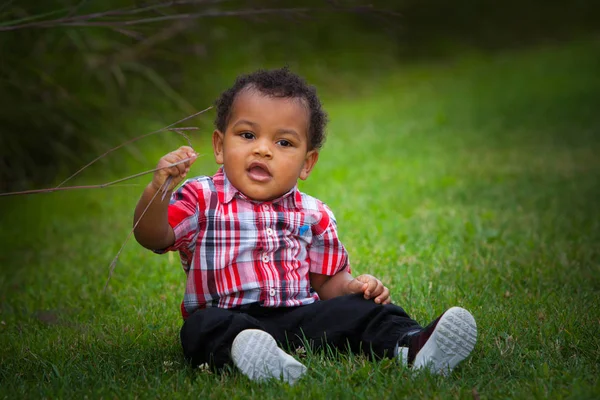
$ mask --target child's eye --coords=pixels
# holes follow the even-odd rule
[[[253,133],[249,132],[242,132],[240,136],[245,139],[251,140],[252,139],[255,137]]]
[[[279,144],[279,145],[284,147],[288,147],[292,146],[292,143],[286,140],[280,140],[276,143]]]

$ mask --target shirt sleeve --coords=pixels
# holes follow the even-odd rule
[[[195,180],[188,180],[178,189],[172,194],[168,209],[168,219],[169,225],[173,228],[175,236],[175,242],[167,248],[154,250],[155,253],[162,254],[171,251],[179,251],[184,265],[190,261],[196,244],[199,226],[199,214],[200,210],[199,203],[199,193],[203,189]]]
[[[321,218],[319,222],[312,227],[313,233],[313,238],[312,243],[309,249],[310,267],[310,272],[314,273],[327,275],[331,276],[345,269],[350,272],[350,267],[348,253],[338,237],[336,221],[333,212],[324,204],[320,204]]]

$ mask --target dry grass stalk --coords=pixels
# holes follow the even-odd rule
[[[62,26],[82,26],[87,27],[94,26],[115,29],[122,29],[127,26],[155,23],[167,21],[188,21],[203,18],[226,17],[246,17],[262,15],[275,14],[304,16],[317,15],[318,13],[335,12],[358,13],[365,12],[397,15],[394,11],[376,9],[370,4],[354,6],[340,6],[335,4],[323,7],[269,8],[226,10],[211,10],[193,13],[183,13],[165,14],[136,19],[127,19],[128,17],[165,7],[171,7],[175,5],[199,5],[208,1],[190,1],[166,2],[149,6],[130,9],[120,9],[81,15],[74,15],[70,14],[61,18],[41,20],[23,23],[7,24],[0,26],[0,31],[9,31],[28,28],[50,28]],[[38,19],[34,17],[29,19]],[[211,2],[219,2],[217,0]]]
[[[188,161],[192,159],[192,157],[190,157],[164,167],[158,168],[153,169],[145,171],[109,182],[101,184],[95,185],[82,185],[63,187],[59,187],[59,186],[51,188],[29,190],[13,192],[0,193],[0,197],[5,196],[10,196],[31,194],[44,193],[48,193],[57,191],[61,191],[81,189],[94,189],[103,188],[117,184],[121,182],[125,181],[158,171],[158,170],[172,167]]]
[[[197,116],[213,108],[212,106],[193,114],[158,130],[132,139],[121,144],[109,150],[82,167],[77,171],[62,182],[56,188],[63,186],[62,185],[76,176],[88,167],[107,155],[126,145],[127,145],[139,140],[158,133],[170,130],[174,126]],[[183,136],[188,141],[188,145],[192,148],[191,142],[188,136],[181,132],[182,128],[177,128],[177,130],[172,129],[177,133]]]
[[[112,276],[117,264],[119,256],[135,230],[139,223],[142,219],[150,206],[154,201],[156,197],[159,193],[163,192],[162,200],[164,199],[172,180],[171,175],[164,183],[159,191],[154,194],[150,201],[141,214],[139,219],[138,219],[122,244],[119,250],[111,262],[109,268],[109,272],[108,277],[103,289],[103,292],[106,292],[110,279]]]
[[[145,171],[106,183],[97,185],[84,185],[65,187],[62,185],[70,180],[97,161],[118,149],[126,145],[160,132],[171,131],[183,136],[186,140],[190,148],[192,145],[189,136],[183,131],[198,130],[197,127],[174,127],[174,126],[197,116],[213,108],[209,107],[201,111],[193,114],[158,130],[132,139],[121,144],[107,151],[84,166],[55,187],[51,188],[20,191],[16,192],[0,193],[0,196],[9,196],[52,192],[68,190],[102,188],[115,185],[121,182],[139,177],[163,169],[169,168],[191,160],[197,157],[197,155],[179,161],[166,166]],[[121,253],[139,223],[158,194],[162,192],[162,201],[166,196],[172,181],[171,175],[162,186],[160,190],[156,192],[130,231],[122,245],[110,264],[108,277],[103,290],[106,291],[111,277],[113,273]]]

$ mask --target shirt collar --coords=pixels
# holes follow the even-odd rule
[[[220,167],[216,174],[212,177],[215,184],[219,197],[220,203],[227,204],[233,200],[236,195],[239,198],[252,203],[263,203],[249,198],[231,184],[224,171],[224,167]],[[279,203],[283,205],[289,204],[292,207],[296,209],[299,192],[296,184],[290,191],[275,199],[269,202],[274,204]]]

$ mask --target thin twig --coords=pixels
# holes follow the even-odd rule
[[[153,17],[143,18],[135,20],[123,20],[93,21],[91,20],[107,17],[130,15],[142,12],[160,6],[165,6],[166,2],[161,5],[149,6],[144,8],[132,10],[116,10],[72,17],[68,18],[60,18],[52,20],[34,22],[17,25],[0,26],[0,31],[7,31],[28,28],[50,28],[60,26],[88,26],[111,27],[118,27],[152,23],[178,19],[181,20],[187,20],[196,19],[204,17],[220,17],[243,16],[270,14],[293,14],[306,13],[310,15],[320,12],[349,12],[353,13],[360,12],[383,13],[396,16],[400,14],[390,10],[386,10],[376,9],[369,5],[354,7],[284,8],[256,9],[248,9],[224,11],[209,11],[198,13],[183,13]]]
[[[100,159],[104,157],[114,151],[126,145],[147,137],[151,135],[159,133],[168,130],[174,126],[197,116],[211,109],[212,106],[201,111],[191,115],[167,126],[156,131],[137,137],[125,142],[120,145],[113,148],[107,151],[90,162],[82,167],[77,171],[59,184],[57,187],[58,188],[76,176],[80,173],[85,169]],[[188,145],[192,147],[188,137],[184,136],[188,141]],[[177,132],[177,133],[181,135],[181,132]]]
[[[161,201],[165,201],[164,200],[168,192],[168,189],[173,179],[173,177],[174,176],[170,175],[165,182],[162,189],[163,189],[163,194],[161,198]]]
[[[121,51],[109,59],[114,63],[122,63],[128,60],[138,59],[139,56],[160,43],[164,42],[176,36],[187,29],[190,25],[190,21],[176,21],[166,28],[153,35],[138,41],[138,43]],[[124,30],[121,28],[112,27],[116,30],[119,29]]]
[[[119,33],[137,40],[140,41],[145,40],[146,36],[138,32],[130,30],[123,29],[123,28],[112,27],[111,29],[114,31]]]
[[[133,179],[140,176],[158,171],[159,170],[169,168],[191,160],[199,156],[200,155],[195,155],[195,156],[184,159],[166,166],[149,170],[142,172],[106,183],[95,185],[67,186],[69,187],[58,187],[42,189],[29,190],[13,192],[4,193],[0,193],[0,197],[5,196],[11,196],[31,194],[42,193],[48,193],[57,191],[61,191],[81,189],[95,189],[108,187],[127,180]]]
[[[108,27],[117,26],[127,26],[152,23],[161,22],[172,20],[187,20],[196,19],[204,17],[221,17],[234,16],[255,15],[279,13],[304,13],[322,11],[330,10],[328,9],[298,8],[283,8],[279,9],[255,9],[228,11],[210,11],[198,13],[185,13],[154,17],[144,18],[135,20],[115,21],[83,21],[63,22],[54,26],[95,26],[100,27],[104,26]]]
[[[188,135],[186,134],[181,130],[174,129],[170,129],[167,131],[172,131],[176,133],[186,139],[187,142],[189,147],[191,148],[193,147],[191,143],[191,141]]]
[[[135,178],[141,176],[158,171],[159,170],[168,168],[184,163],[193,159],[197,157],[197,155],[195,155],[195,156],[184,159],[164,167],[156,168],[138,173],[130,176],[118,179],[109,183],[105,184],[106,186],[111,185]]]
[[[8,25],[0,27],[0,31],[5,31],[12,30],[35,27],[47,27],[58,26],[68,22],[80,21],[84,21],[101,18],[125,16],[138,14],[162,8],[180,5],[188,5],[204,3],[207,4],[212,4],[226,1],[228,0],[181,0],[179,1],[170,1],[137,8],[128,7],[82,15],[73,15],[69,13],[67,16],[51,20],[31,22],[22,24]],[[39,18],[44,15],[39,16],[34,16],[30,18]],[[53,11],[55,14],[57,11]]]

